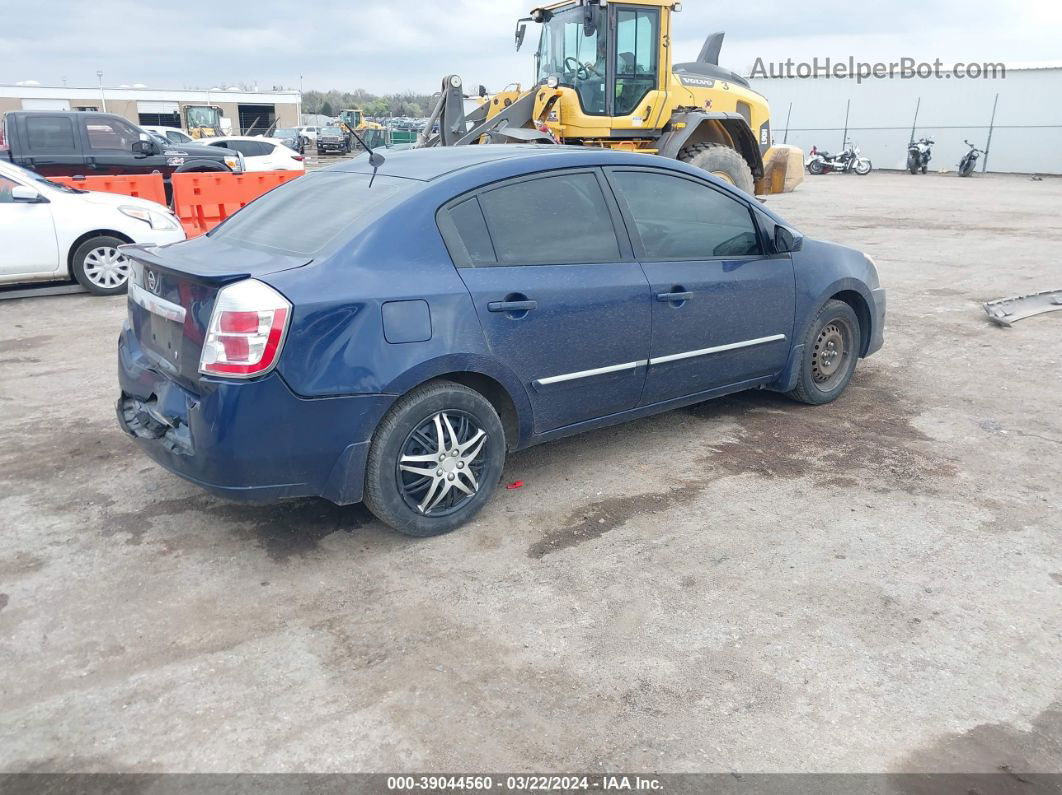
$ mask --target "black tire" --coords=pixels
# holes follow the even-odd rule
[[[117,250],[118,246],[125,244],[129,241],[106,235],[99,235],[82,242],[74,252],[71,262],[71,272],[76,281],[92,294],[99,295],[114,295],[126,292],[130,265]],[[116,282],[110,283],[123,273],[125,275]]]
[[[506,442],[502,424],[492,405],[480,393],[457,383],[440,380],[423,385],[398,400],[382,419],[373,436],[367,463],[364,501],[369,510],[382,521],[403,534],[419,537],[427,537],[449,532],[471,520],[491,498],[501,476],[506,452]],[[477,454],[474,441],[467,451],[472,457],[466,470],[462,453],[451,459],[451,450],[459,448],[462,442],[451,438],[448,428],[455,428],[459,436],[465,431],[468,438],[463,443],[468,444],[481,429],[486,435]],[[436,464],[434,457],[438,451],[421,442],[425,435],[422,429],[428,425],[427,442],[438,446],[430,429],[437,416],[445,416],[451,423],[443,428],[443,463]],[[398,469],[404,455],[414,458],[430,456],[430,463],[410,462],[410,467],[426,468],[422,477]],[[463,474],[472,471],[478,466],[478,474],[472,474],[477,487],[470,496],[456,488],[468,489],[473,481],[465,480]],[[410,487],[423,480],[429,481],[420,492]],[[444,478],[462,485],[453,487],[441,476],[445,465],[449,472]],[[428,502],[441,494],[444,498],[437,504]],[[417,510],[419,505],[429,504],[425,511]],[[436,479],[443,485],[437,492]]]
[[[754,194],[755,186],[752,172],[747,162],[736,150],[722,144],[714,143],[702,143],[687,147],[680,151],[678,159],[715,175],[734,185],[749,194]]]
[[[861,331],[858,317],[850,305],[838,300],[830,300],[822,308],[807,329],[803,340],[804,352],[796,387],[786,395],[797,401],[812,405],[819,405],[831,402],[841,395],[850,381],[855,369],[861,349]],[[828,347],[830,342],[835,342],[839,339],[844,340],[841,347]]]
[[[821,160],[815,159],[810,162],[808,166],[808,170],[810,174],[815,175],[820,175],[824,173],[823,164]]]
[[[909,155],[907,165],[909,172],[913,175],[917,174],[919,166],[917,158],[913,155]]]
[[[921,173],[926,176],[928,167],[926,163],[925,165],[922,165],[921,169]]]
[[[866,158],[859,160],[853,165],[853,170],[857,175],[862,176],[868,175],[872,170],[872,162]],[[860,170],[860,163],[866,163],[866,170]]]

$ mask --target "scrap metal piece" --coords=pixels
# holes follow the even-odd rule
[[[1009,327],[1016,321],[1035,315],[1052,311],[1062,310],[1062,289],[1056,289],[1020,296],[1008,297],[984,303],[983,307],[991,321],[1001,326]]]

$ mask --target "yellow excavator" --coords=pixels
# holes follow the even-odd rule
[[[529,90],[504,91],[489,97],[481,85],[477,109],[465,114],[463,82],[457,74],[444,77],[440,97],[416,146],[460,145],[480,143],[547,142],[593,146],[650,153],[686,161],[750,193],[767,194],[793,190],[803,180],[803,157],[799,148],[773,145],[767,99],[751,89],[747,79],[717,64],[724,34],[709,35],[695,62],[672,63],[672,20],[682,4],[671,0],[571,0],[534,9],[517,23],[515,40],[519,51],[530,23],[542,25],[535,57],[536,84]]]

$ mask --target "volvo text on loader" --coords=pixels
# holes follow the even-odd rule
[[[528,91],[505,91],[489,97],[481,86],[481,104],[466,116],[462,80],[455,74],[444,79],[440,98],[417,146],[536,141],[595,146],[651,153],[689,162],[751,193],[766,194],[793,190],[803,179],[802,153],[796,147],[772,146],[769,106],[765,98],[751,89],[746,78],[717,65],[723,34],[709,35],[696,61],[672,64],[672,17],[682,6],[670,0],[579,0],[536,8],[516,25],[516,45],[521,48],[529,21],[542,25],[535,60],[536,85]],[[431,133],[435,121],[439,121],[438,133]]]

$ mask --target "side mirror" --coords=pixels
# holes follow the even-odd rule
[[[522,20],[518,22],[515,32],[515,42],[516,50],[519,51],[524,41],[526,34],[526,22]]]
[[[478,87],[478,93],[477,91],[479,97],[486,97],[488,92],[484,85],[480,84]]]
[[[776,225],[775,227],[773,240],[776,253],[787,253],[799,251],[802,246],[803,238],[788,228],[781,225]]]
[[[155,154],[159,151],[157,145],[154,141],[148,140],[141,140],[133,143],[131,147],[133,153],[142,156],[147,156]]]
[[[47,201],[37,190],[27,186],[17,185],[12,187],[10,195],[12,202],[27,203],[46,203]]]

